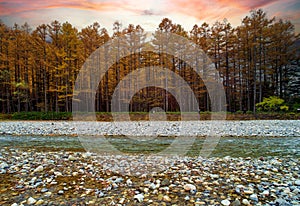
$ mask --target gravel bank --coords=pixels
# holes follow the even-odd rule
[[[123,157],[119,156],[109,156],[98,157],[91,153],[65,152],[38,152],[34,150],[28,150],[24,151],[17,149],[2,148],[0,154],[0,205],[7,205],[126,205],[248,205],[300,205],[300,170],[299,166],[300,160],[292,157],[276,158],[262,157],[257,159],[243,158],[209,158],[205,159],[199,158],[178,158],[171,167],[162,171],[149,174],[137,173],[133,176],[118,174],[118,169],[110,170],[103,166],[111,164],[111,160],[125,161],[133,167],[137,167],[140,163],[136,157],[132,156]]]
[[[204,158],[178,157],[146,160],[144,155],[114,155],[98,156],[92,153],[65,151],[43,151],[32,148],[25,148],[3,147],[0,151],[0,205],[98,205],[198,205],[274,205],[285,206],[300,205],[300,159],[292,156],[278,157],[243,158],[222,157]],[[232,121],[220,122],[216,121],[184,122],[154,122],[150,123],[142,122],[121,123],[121,127],[109,122],[52,122],[16,121],[0,122],[0,134],[5,135],[114,135],[126,134],[143,135],[191,135],[204,136],[214,134],[225,136],[255,136],[300,137],[300,121],[260,120],[256,121]]]
[[[164,136],[179,135],[195,135],[200,136],[215,135],[215,134],[223,136],[276,136],[280,137],[285,136],[296,137],[300,136],[300,120],[256,120],[254,121],[208,121],[168,122],[117,122],[80,122],[70,121],[66,122],[54,121],[12,121],[0,122],[0,134],[5,135],[77,135],[75,134],[84,135],[82,134],[91,135],[160,135]]]

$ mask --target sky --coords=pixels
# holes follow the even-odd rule
[[[111,0],[52,0],[48,1],[42,0],[0,0],[0,18],[6,25],[11,26],[15,23],[20,24],[28,23],[33,29],[37,26],[44,23],[49,24],[56,19],[62,23],[67,21],[77,28],[80,29],[92,24],[93,22],[97,21],[111,33],[114,21],[120,21],[125,28],[129,24],[140,25],[147,31],[155,31],[162,19],[166,17],[171,19],[173,23],[181,24],[189,32],[195,24],[201,25],[204,21],[211,25],[217,21],[221,21],[225,18],[234,26],[238,26],[246,15],[249,15],[250,10],[261,8],[267,12],[269,18],[274,16],[291,21],[295,26],[296,33],[300,33],[300,0],[188,0]]]

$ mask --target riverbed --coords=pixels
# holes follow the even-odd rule
[[[205,121],[197,122],[155,122],[150,125],[146,122],[127,122],[118,124],[103,122],[51,122],[18,121],[0,122],[0,205],[163,205],[300,205],[300,121],[289,121],[267,120],[265,121],[234,121],[216,122]],[[155,156],[158,152],[163,151],[170,147],[175,140],[186,134],[179,144],[180,148],[188,148],[184,156]],[[107,154],[90,151],[85,145],[92,145],[101,142],[107,142],[122,154]],[[211,149],[209,156],[202,157],[199,153],[204,145],[211,137],[215,144]]]

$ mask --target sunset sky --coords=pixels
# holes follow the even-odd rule
[[[234,26],[239,25],[244,17],[249,14],[249,10],[260,8],[267,12],[269,17],[277,16],[281,18],[290,20],[295,26],[297,34],[300,32],[300,0],[202,0],[192,0],[188,1],[182,0],[149,0],[145,1],[137,0],[73,0],[68,1],[62,0],[53,0],[49,1],[41,0],[0,0],[0,19],[10,27],[15,23],[22,24],[25,22],[29,23],[33,28],[42,23],[47,24],[54,20],[62,22],[68,21],[74,26],[80,29],[91,24],[96,21],[111,32],[113,22],[119,20],[125,28],[129,23],[136,24],[140,24],[146,31],[152,31],[156,29],[158,25],[164,17],[168,17],[175,23],[183,25],[186,30],[190,31],[195,23],[201,24],[205,21],[211,25],[217,20],[222,21],[225,17]]]

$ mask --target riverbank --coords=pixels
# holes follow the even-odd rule
[[[67,135],[71,136],[86,135],[121,136],[123,135],[146,136],[195,136],[199,137],[212,136],[220,136],[224,137],[228,136],[241,137],[300,137],[300,121],[296,120],[253,120],[249,121],[176,121],[157,121],[149,122],[145,121],[121,122],[115,122],[63,121],[4,121],[0,122],[0,135],[49,135],[54,136]]]
[[[299,205],[300,199],[300,161],[299,154],[300,121],[294,120],[256,120],[254,121],[226,121],[148,122],[86,122],[64,121],[6,121],[0,122],[0,141],[4,142],[0,150],[0,205],[16,206],[25,205],[172,205],[278,205]],[[208,135],[215,135],[225,137],[231,137],[231,139],[222,138],[215,150],[223,153],[217,157],[150,157],[144,154],[100,155],[93,153],[88,153],[78,147],[74,149],[73,140],[77,139],[77,145],[81,144],[75,136],[96,135],[111,136],[118,135],[121,145],[128,144],[122,141],[124,134],[142,136],[146,134],[151,135],[157,135],[164,139],[168,136],[187,135],[204,137]],[[232,150],[239,146],[239,152],[244,152],[243,156],[235,152],[236,157],[228,156],[227,150]],[[59,144],[60,148],[53,149],[55,144]],[[290,151],[283,155],[282,150]],[[21,143],[22,139],[29,144]],[[263,154],[257,151],[266,150]],[[5,145],[8,141],[12,143]]]
[[[7,205],[127,205],[247,205],[299,205],[300,199],[300,158],[286,157],[234,158],[229,157],[219,158],[176,158],[170,167],[163,170],[144,173],[141,169],[141,160],[144,156],[97,156],[91,153],[71,152],[62,151],[52,152],[39,152],[32,149],[23,150],[3,147],[0,151],[0,205]],[[118,173],[122,169],[123,165],[110,166],[115,163],[120,163],[134,169],[135,173],[130,174]],[[149,161],[143,167],[152,166]]]
[[[291,112],[287,113],[281,112],[274,112],[270,113],[264,112],[259,112],[255,115],[251,112],[244,113],[240,112],[233,113],[227,112],[226,115],[226,120],[300,120],[300,112]],[[63,121],[69,120],[69,121],[73,119],[71,112],[57,112],[59,113],[53,112],[19,112],[21,113],[5,114],[0,114],[0,120],[65,120]],[[131,112],[129,114],[131,121],[142,121],[149,120],[149,113],[145,112]],[[91,115],[96,116],[97,121],[108,122],[113,121],[113,117],[111,113],[103,112],[98,112]],[[169,121],[181,121],[181,116],[180,112],[167,112],[165,118]],[[200,112],[200,120],[210,120],[212,113],[210,112]],[[194,113],[195,118],[199,119],[198,113]],[[225,116],[221,113],[220,117],[222,120]],[[218,117],[218,113],[214,113],[215,117]]]

